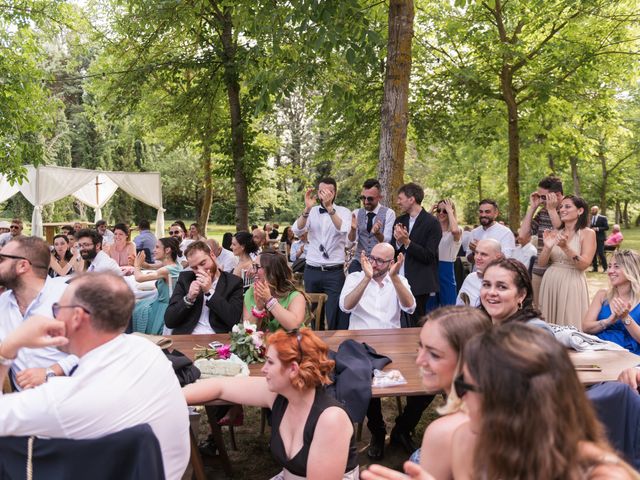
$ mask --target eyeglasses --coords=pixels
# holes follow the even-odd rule
[[[376,257],[370,255],[370,256],[367,257],[371,263],[375,263],[377,265],[384,265],[391,262],[392,261],[391,259],[387,260],[386,260]]]
[[[291,335],[295,334],[296,336],[299,353],[298,361],[296,362],[300,365],[302,363],[303,357],[302,340],[302,336],[298,328],[294,329],[284,331],[289,335]]]
[[[177,235],[181,234],[181,231],[177,230],[170,230],[169,233],[171,235]]]
[[[0,263],[6,259],[19,260],[24,260],[28,262],[32,267],[39,268],[44,268],[48,269],[49,268],[48,264],[47,266],[37,264],[33,264],[29,259],[23,256],[19,256],[15,255],[7,254],[0,253]]]
[[[255,264],[252,264],[252,265],[254,272],[258,272],[261,268],[265,268],[258,264],[253,263]]]
[[[359,200],[364,202],[365,201],[370,203],[374,202],[375,198],[376,197],[369,196],[365,196],[361,195],[359,198]]]
[[[85,307],[81,305],[76,304],[68,305],[61,305],[57,302],[56,302],[52,304],[52,308],[53,318],[57,318],[59,314],[61,309],[66,308],[80,308],[88,314],[91,315],[91,312]]]
[[[463,398],[467,392],[471,391],[473,392],[482,393],[480,388],[477,386],[469,384],[464,381],[464,378],[462,372],[454,379],[454,386],[455,392],[458,398]]]

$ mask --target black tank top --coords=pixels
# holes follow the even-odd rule
[[[288,405],[288,400],[281,395],[277,396],[272,407],[272,423],[270,443],[271,452],[277,463],[291,473],[299,476],[306,477],[306,472],[309,449],[312,442],[318,419],[325,409],[332,407],[338,407],[346,411],[341,404],[322,389],[317,388],[314,401],[305,424],[303,432],[303,445],[293,458],[288,459],[279,430],[281,422]],[[353,435],[350,441],[348,458],[345,473],[354,469],[358,464],[357,453]]]

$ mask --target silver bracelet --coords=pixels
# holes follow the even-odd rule
[[[187,295],[186,294],[183,298],[184,303],[188,306],[190,307],[194,306],[195,302],[192,302],[189,300]]]

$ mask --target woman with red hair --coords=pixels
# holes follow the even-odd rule
[[[351,421],[343,406],[336,400],[325,392],[323,386],[330,383],[329,375],[335,363],[327,357],[329,347],[308,328],[290,331],[278,330],[268,336],[266,359],[262,372],[264,377],[211,378],[186,386],[183,391],[189,405],[199,405],[215,400],[222,400],[236,404],[270,408],[272,412],[272,422],[270,448],[275,459],[283,470],[272,479],[342,479],[355,480],[359,478],[359,471]]]

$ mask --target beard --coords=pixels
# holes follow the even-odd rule
[[[386,269],[375,271],[374,269],[373,278],[382,278],[388,273],[389,269],[389,267],[385,268]]]
[[[11,269],[5,273],[0,275],[0,286],[4,287],[7,289],[15,290],[20,284],[19,276],[16,274],[15,269]]]
[[[489,218],[485,217],[481,217],[479,220],[479,223],[484,226],[489,225],[491,225],[494,221],[494,219]]]
[[[94,249],[95,250],[85,251],[81,251],[80,254],[82,259],[91,261],[92,260],[96,257],[98,252]]]

